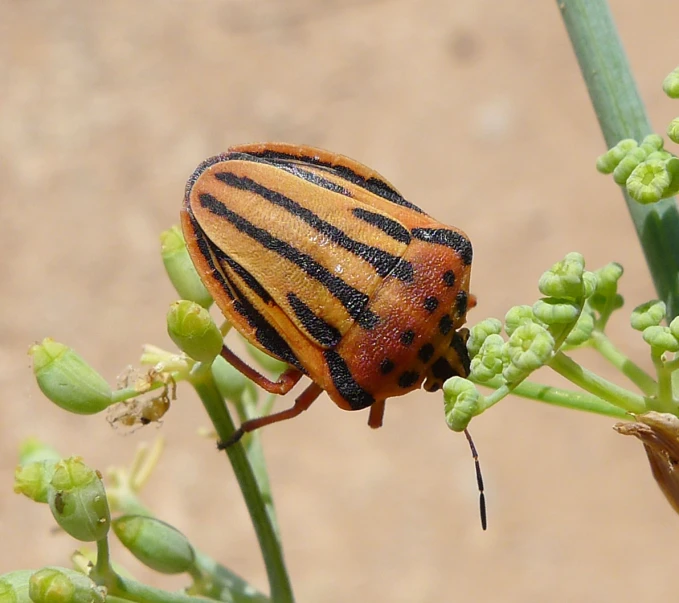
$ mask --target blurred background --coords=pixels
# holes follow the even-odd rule
[[[77,417],[58,410],[44,399],[33,382],[26,348],[47,335],[73,346],[111,381],[138,358],[143,342],[172,346],[165,331],[165,311],[175,297],[158,257],[158,233],[176,223],[186,179],[201,160],[242,142],[277,140],[316,145],[346,154],[380,171],[410,199],[442,221],[464,229],[475,246],[472,288],[480,301],[469,320],[503,315],[511,305],[535,301],[539,274],[569,251],[582,251],[591,269],[616,260],[626,268],[621,287],[628,309],[612,320],[610,335],[641,365],[651,370],[642,338],[628,327],[628,310],[655,295],[619,189],[593,167],[604,146],[555,2],[403,0],[237,0],[116,2],[0,0],[0,334],[0,571],[66,563],[75,541],[53,531],[49,511],[11,493],[17,446],[32,434],[100,469],[130,461],[138,443],[164,437],[167,450],[145,493],[145,501],[163,518],[187,534],[193,543],[266,591],[266,577],[254,534],[228,463],[197,431],[209,423],[194,393],[184,385],[164,422],[128,434],[111,428],[103,416]],[[340,412],[325,396],[300,418],[265,430],[264,440],[289,569],[299,601],[620,601],[670,600],[674,596],[679,521],[654,484],[640,442],[614,433],[612,420],[508,398],[470,425],[480,452],[488,496],[489,531],[479,529],[475,475],[466,441],[446,428],[440,396],[419,392],[388,402],[384,428],[375,432],[366,427],[367,413]],[[613,0],[612,8],[655,129],[661,131],[679,110],[661,91],[662,78],[679,62],[676,0]],[[156,585],[182,585],[148,572],[121,552],[117,554],[136,575]],[[578,357],[609,379],[618,376],[592,354]]]

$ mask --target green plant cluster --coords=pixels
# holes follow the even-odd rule
[[[654,203],[673,196],[679,192],[679,159],[673,154],[665,150],[662,135],[650,134],[639,143],[631,138],[623,139],[597,159],[597,170],[605,174],[612,174],[614,181],[619,185],[625,187],[629,195],[638,202],[644,204]],[[666,77],[662,87],[669,98],[679,98],[679,67]],[[679,143],[679,116],[667,126],[667,136],[672,142]]]
[[[465,430],[471,418],[483,412],[511,393],[557,405],[625,419],[651,411],[679,415],[679,316],[665,326],[661,324],[666,318],[665,304],[660,301],[651,301],[634,309],[631,315],[631,327],[639,332],[647,344],[656,374],[652,377],[624,354],[605,333],[610,316],[624,305],[617,284],[623,273],[621,265],[612,263],[592,272],[586,270],[584,259],[579,253],[570,253],[540,277],[538,288],[544,296],[531,305],[521,305],[510,308],[503,320],[488,318],[471,328],[468,346],[471,358],[471,371],[468,378],[454,377],[444,384],[446,423],[455,431]],[[584,347],[592,347],[629,379],[631,389],[624,388],[601,377],[575,361],[569,352]],[[549,367],[577,386],[578,390],[569,390],[527,381],[530,374],[543,367]],[[477,385],[489,387],[492,393],[483,395]]]

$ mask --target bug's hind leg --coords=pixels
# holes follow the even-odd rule
[[[290,368],[283,372],[275,382],[270,380],[256,370],[251,367],[241,359],[224,344],[220,353],[222,357],[241,373],[268,392],[273,394],[282,395],[290,391],[303,375],[301,371],[294,368]]]
[[[232,435],[229,439],[218,444],[218,448],[223,450],[236,443],[247,433],[266,425],[289,419],[297,416],[309,408],[312,403],[316,400],[323,390],[320,386],[315,383],[311,383],[297,398],[294,404],[291,408],[265,416],[245,421]]]

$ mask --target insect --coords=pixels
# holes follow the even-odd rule
[[[450,376],[468,374],[466,311],[476,302],[469,292],[472,246],[464,232],[440,223],[407,200],[380,174],[350,158],[312,147],[278,143],[239,145],[202,163],[188,181],[181,216],[187,248],[200,277],[227,319],[256,347],[290,365],[277,381],[269,381],[224,345],[222,357],[264,389],[277,395],[286,393],[305,375],[312,381],[288,409],[244,422],[223,448],[239,440],[246,432],[299,415],[324,391],[343,410],[369,409],[369,426],[381,427],[386,400],[421,387],[436,392]]]

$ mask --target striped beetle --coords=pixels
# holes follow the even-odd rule
[[[256,347],[290,365],[275,383],[267,379],[224,346],[221,354],[236,368],[270,393],[285,394],[306,374],[312,382],[288,409],[244,422],[224,446],[237,442],[244,433],[301,414],[324,390],[342,410],[370,409],[368,424],[375,429],[382,424],[386,399],[422,387],[428,391],[437,391],[448,377],[468,374],[467,329],[460,329],[475,298],[468,294],[472,253],[471,241],[459,230],[439,223],[407,200],[377,172],[344,156],[311,147],[277,143],[240,145],[202,163],[188,181],[180,219],[190,255],[199,275],[226,318]]]

